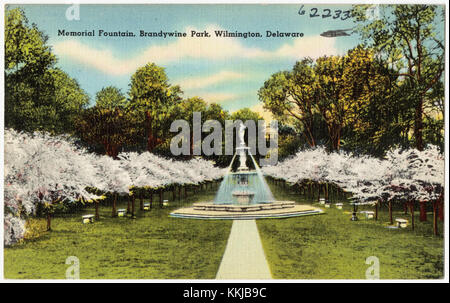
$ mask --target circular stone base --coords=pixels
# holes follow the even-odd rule
[[[229,219],[233,220],[238,219],[249,219],[276,218],[284,218],[300,216],[320,214],[324,212],[322,209],[307,205],[297,205],[292,201],[277,201],[279,202],[243,206],[241,205],[222,205],[210,203],[195,203],[193,206],[179,209],[171,213],[170,216],[180,218],[209,219]]]

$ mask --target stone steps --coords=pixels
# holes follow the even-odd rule
[[[280,209],[287,208],[291,208],[295,206],[295,201],[276,201],[278,202],[259,204],[237,205],[220,204],[208,203],[202,202],[204,203],[194,203],[193,206],[194,210],[211,211],[240,212],[244,212],[266,210]]]

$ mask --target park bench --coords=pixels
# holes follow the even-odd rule
[[[82,223],[86,224],[89,223],[93,223],[94,221],[94,216],[93,214],[90,214],[82,216]]]
[[[366,218],[367,219],[373,219],[375,215],[376,214],[372,211],[367,211],[365,212]]]
[[[395,220],[397,224],[397,227],[402,228],[406,228],[408,224],[408,220],[400,218],[396,218]]]

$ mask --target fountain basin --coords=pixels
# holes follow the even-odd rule
[[[291,208],[295,206],[295,201],[276,201],[278,202],[259,204],[238,205],[236,204],[216,204],[208,202],[193,203],[193,209],[196,210],[215,211],[236,212],[243,211],[241,212],[267,210],[287,208]]]
[[[220,205],[207,202],[195,203],[190,207],[182,208],[175,211],[170,214],[171,217],[181,218],[204,219],[251,219],[274,218],[284,218],[311,215],[322,214],[324,210],[308,205],[301,205],[297,204],[293,201],[277,201],[272,203],[242,205],[224,204]]]
[[[239,206],[240,205],[246,205],[250,204],[250,203],[253,198],[255,194],[254,192],[242,191],[234,191],[232,194],[232,195],[236,200]]]

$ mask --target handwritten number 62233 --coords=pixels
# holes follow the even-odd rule
[[[352,11],[348,10],[343,11],[338,9],[333,10],[328,8],[323,8],[325,9],[320,10],[314,7],[310,9],[309,13],[309,17],[311,18],[320,17],[323,19],[327,18],[332,17],[332,19],[336,19],[345,20],[351,17],[351,12]],[[305,15],[306,12],[304,8],[304,5],[302,5],[299,10],[298,13],[300,15]]]

